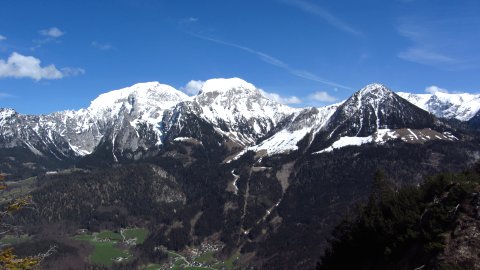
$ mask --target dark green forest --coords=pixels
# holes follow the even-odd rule
[[[480,163],[472,169],[458,174],[445,173],[426,178],[425,182],[418,186],[409,186],[396,190],[384,173],[379,170],[375,175],[373,182],[373,191],[367,202],[359,206],[359,212],[354,216],[348,216],[335,228],[330,242],[331,246],[316,267],[320,270],[333,269],[478,269],[479,248],[478,229],[480,222]]]

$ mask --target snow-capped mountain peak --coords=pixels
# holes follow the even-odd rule
[[[390,103],[395,103],[398,97],[395,93],[382,84],[377,83],[373,83],[368,85],[355,93],[351,97],[345,101],[341,107],[344,112],[346,116],[356,116],[365,114],[369,115],[373,115],[376,120],[377,128],[380,128],[380,119],[379,114],[383,112],[382,107]]]
[[[215,78],[217,79],[212,79],[205,81],[199,93],[199,95],[212,92],[226,92],[230,90],[241,90],[249,92],[253,92],[257,91],[256,87],[252,84],[245,81],[239,78]]]
[[[366,136],[370,135],[379,129],[392,129],[408,127],[422,128],[431,126],[433,120],[428,114],[412,104],[403,99],[388,88],[381,84],[375,84],[368,85],[353,95],[343,103],[333,115],[327,128],[334,131],[326,137],[331,138],[337,136]]]
[[[173,106],[177,103],[188,98],[188,96],[182,92],[168,85],[162,84],[158,82],[148,82],[144,83],[138,83],[128,87],[117,90],[115,90],[99,95],[96,99],[92,101],[88,111],[95,112],[108,110],[113,114],[117,113],[121,106],[125,103],[129,104],[132,106],[137,103],[150,107],[150,106],[167,108]]]
[[[18,113],[13,109],[9,108],[0,108],[0,119],[4,119],[12,116]]]
[[[365,100],[371,99],[378,100],[382,100],[393,96],[394,94],[395,93],[384,85],[379,83],[372,83],[363,88],[355,93],[352,98],[364,99]]]
[[[0,108],[0,128],[8,122],[8,119],[12,118],[13,116],[17,115],[17,113],[14,109],[8,108]]]
[[[387,88],[384,84],[378,83],[372,83],[365,86],[365,87],[358,91],[358,92],[362,93],[375,92],[392,92],[391,90]]]
[[[262,94],[254,85],[238,78],[221,78],[206,81],[198,94],[188,101],[180,103],[178,114],[186,116],[188,111],[192,111],[199,117],[212,124],[216,131],[243,146],[252,145],[258,139],[264,136],[270,131],[281,121],[298,110],[276,102],[265,97]]]

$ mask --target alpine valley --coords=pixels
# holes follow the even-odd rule
[[[341,103],[317,108],[293,108],[268,99],[261,90],[240,78],[206,80],[198,95],[188,96],[173,87],[156,82],[139,83],[129,87],[105,93],[93,100],[88,108],[42,115],[24,115],[7,108],[0,109],[0,172],[5,174],[10,187],[0,198],[4,202],[30,193],[36,209],[24,209],[10,222],[23,226],[27,236],[16,244],[19,254],[34,254],[46,246],[56,245],[58,251],[41,265],[47,269],[158,269],[205,269],[312,269],[319,265],[334,236],[334,229],[345,218],[354,215],[375,191],[375,177],[380,171],[393,190],[422,185],[427,176],[442,172],[459,173],[473,167],[480,158],[480,94],[424,94],[396,93],[381,84],[369,84]],[[119,235],[120,239],[112,249],[123,252],[107,263],[94,259],[99,245],[77,239],[90,236],[97,240],[105,232]],[[409,260],[388,269],[413,269],[432,262],[432,255]],[[141,241],[126,242],[126,229],[141,228],[148,232]],[[465,251],[476,247],[465,244],[455,260],[470,260]],[[107,242],[115,240],[110,236],[103,239]]]

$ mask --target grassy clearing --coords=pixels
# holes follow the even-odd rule
[[[110,267],[113,263],[115,259],[120,257],[125,258],[129,258],[130,254],[126,250],[122,250],[116,247],[114,242],[91,242],[95,248],[94,251],[90,257],[90,261],[93,263]]]
[[[118,244],[123,242],[122,234],[107,230],[105,230],[98,233],[77,235],[72,238],[77,240],[89,242],[94,248],[93,252],[89,257],[90,262],[103,266],[111,267],[115,261],[120,258],[121,262],[127,261],[132,258],[128,249],[119,247]],[[143,243],[148,234],[148,230],[141,228],[136,228],[134,229],[128,229],[123,231],[126,240],[136,238],[137,240],[136,244]],[[152,265],[150,269],[157,269],[155,265]]]
[[[94,241],[95,237],[96,236],[90,235],[85,234],[83,235],[77,235],[73,237],[75,240],[86,241]]]
[[[112,232],[114,231],[105,230],[100,232],[96,235],[98,239],[108,239],[114,241],[122,241],[123,239],[123,238],[120,233]]]
[[[123,235],[124,235],[126,239],[131,239],[135,238],[137,239],[136,243],[138,244],[142,244],[145,240],[147,237],[149,232],[147,229],[141,228],[134,228],[132,229],[126,229],[123,231]]]

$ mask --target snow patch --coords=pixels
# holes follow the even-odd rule
[[[195,138],[189,137],[178,137],[173,140],[175,141],[185,141],[196,140]]]
[[[297,143],[307,135],[311,130],[309,127],[294,131],[282,130],[274,135],[256,146],[250,147],[249,149],[257,152],[263,150],[267,151],[268,155],[278,154],[297,150],[298,148]]]
[[[315,152],[312,154],[318,154],[326,152],[330,152],[336,149],[342,148],[348,146],[360,146],[360,145],[372,142],[373,140],[372,136],[364,137],[350,137],[346,136],[348,137],[342,137],[338,140],[336,141],[329,147],[320,151]]]

